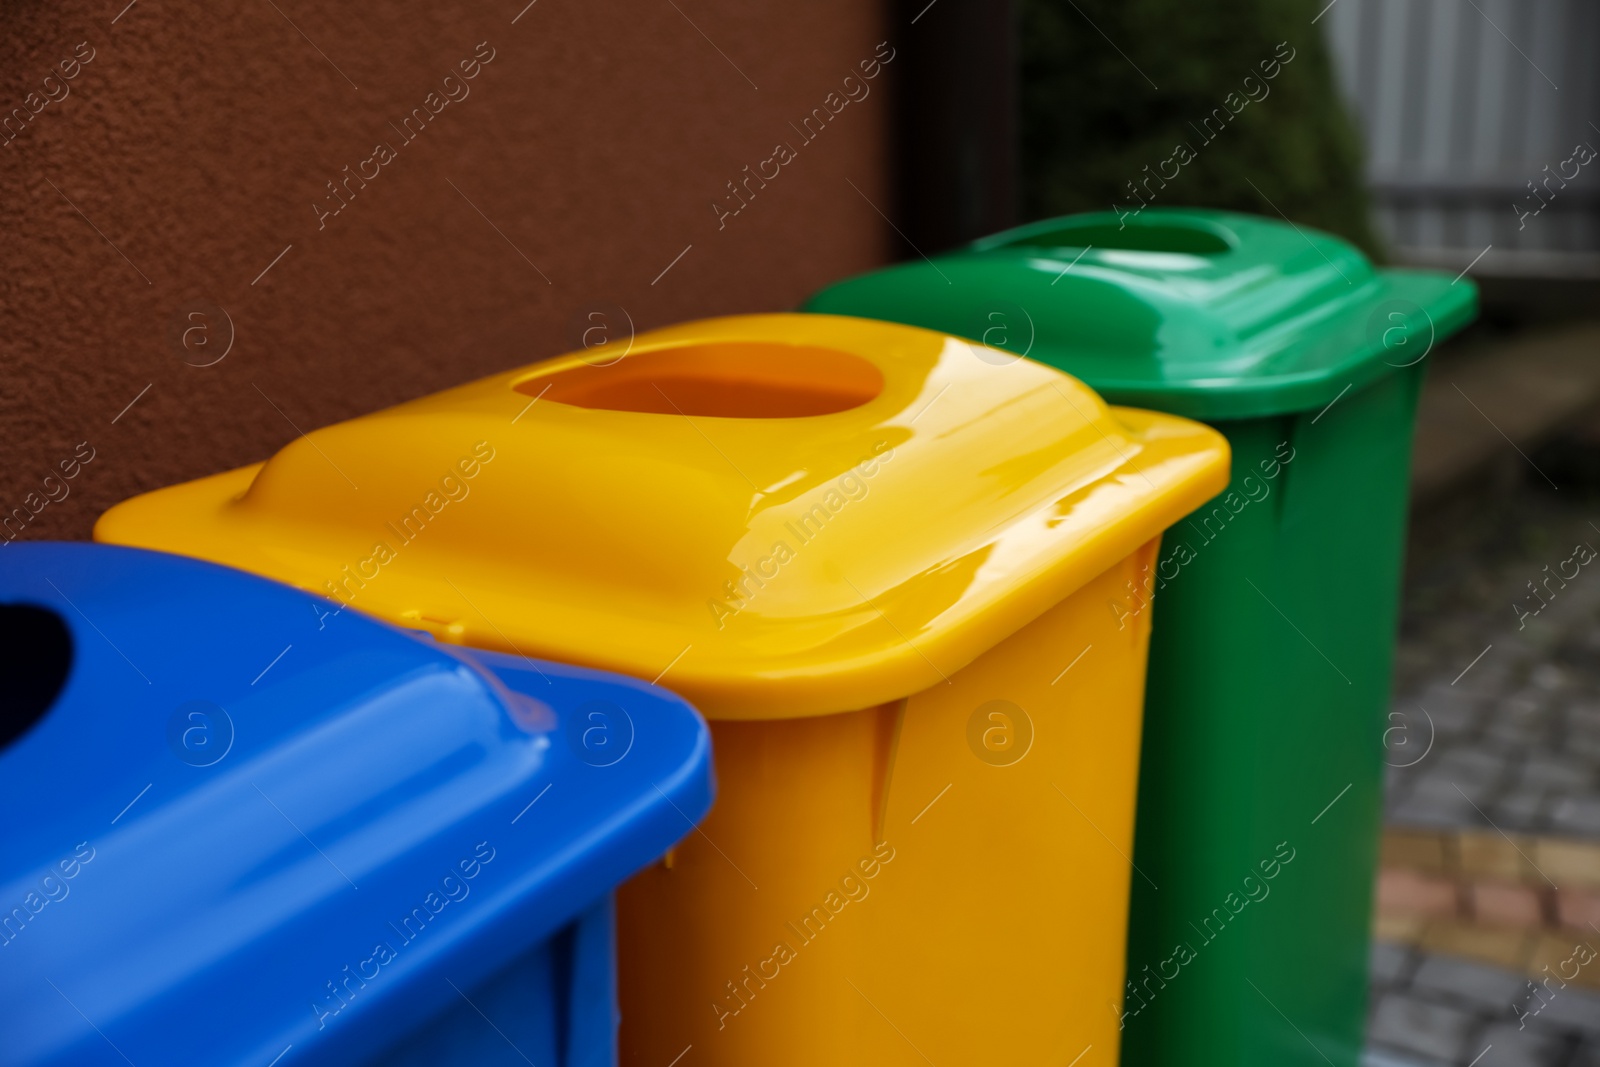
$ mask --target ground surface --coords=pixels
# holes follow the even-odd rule
[[[1600,838],[1600,513],[1600,434],[1588,441],[1569,434],[1524,460],[1506,444],[1508,463],[1415,517],[1410,541],[1389,752],[1388,820],[1405,825],[1468,826]]]
[[[1386,818],[1393,829],[1467,830],[1525,852],[1533,840],[1559,839],[1581,847],[1600,842],[1600,553],[1600,434],[1582,427],[1523,457],[1507,441],[1504,456],[1469,484],[1415,515],[1410,541],[1392,726],[1386,745],[1390,769]],[[1368,1067],[1478,1063],[1478,1067],[1600,1067],[1600,993],[1591,988],[1600,960],[1566,967],[1583,971],[1582,980],[1533,988],[1528,974],[1548,974],[1539,959],[1561,966],[1563,945],[1600,948],[1600,929],[1553,913],[1558,892],[1553,881],[1542,892],[1544,926],[1528,934],[1505,928],[1466,930],[1481,944],[1520,937],[1542,946],[1543,957],[1520,956],[1520,966],[1496,966],[1459,954],[1430,951],[1426,939],[1374,942]]]

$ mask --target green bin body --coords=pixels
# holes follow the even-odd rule
[[[1429,349],[1475,315],[1473,283],[1422,271],[1377,270],[1354,247],[1330,235],[1252,216],[1209,211],[1147,209],[1136,216],[1080,215],[1032,223],[932,260],[918,260],[837,283],[810,299],[806,311],[884,318],[945,331],[1050,364],[1081,379],[1112,402],[1200,418],[1226,433],[1234,451],[1231,487],[1167,533],[1155,571],[1106,608],[1120,618],[1158,603],[1150,654],[1125,994],[1122,1062],[1129,1067],[1205,1064],[1357,1067],[1367,1004],[1366,962],[1381,817],[1384,753],[1415,407]],[[1005,357],[974,349],[1003,373]]]

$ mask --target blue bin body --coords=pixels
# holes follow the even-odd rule
[[[708,811],[713,791],[708,730],[683,700],[643,682],[571,667],[444,646],[279,584],[191,559],[111,546],[16,542],[0,553],[0,895],[0,1064],[61,1067],[104,1065],[519,1065],[601,1067],[615,1063],[616,1007],[611,892],[621,880],[659,857]]]

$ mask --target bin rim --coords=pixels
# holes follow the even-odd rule
[[[624,360],[734,345],[760,345],[762,375],[803,375],[815,349],[841,353],[869,365],[884,381],[875,397],[823,396],[824,413],[747,418],[646,410],[652,400],[612,386],[594,353],[581,352],[508,371],[309,434],[266,462],[146,494],[112,508],[96,523],[95,539],[180,551],[262,573],[455,642],[616,671],[676,689],[710,718],[751,719],[829,714],[896,700],[938,683],[1053,606],[1226,486],[1229,446],[1215,430],[1172,416],[1108,407],[1087,387],[1054,369],[932,331],[835,316],[784,314],[712,319],[640,334]],[[455,517],[443,515],[358,588],[348,567],[421,492],[429,479],[480,438],[494,454]],[[865,371],[843,390],[872,388]]]
[[[929,260],[898,264],[833,284],[809,298],[804,308],[821,313],[861,314],[973,336],[984,329],[995,309],[1023,308],[1036,332],[1025,355],[1076,375],[1113,403],[1142,406],[1212,422],[1319,410],[1348,388],[1360,388],[1419,363],[1436,343],[1467,325],[1477,313],[1477,286],[1469,279],[1421,269],[1375,267],[1357,248],[1336,236],[1289,222],[1213,209],[1150,207],[1138,213],[1097,212],[1048,218],[991,235]],[[1102,329],[1108,297],[1122,297],[1125,315],[1144,316],[1148,327],[1118,336]],[[1169,252],[1137,247],[1171,234],[1181,234]],[[1098,247],[1082,236],[1121,241],[1129,247]]]

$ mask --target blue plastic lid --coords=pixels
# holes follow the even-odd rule
[[[0,1062],[36,1065],[159,1064],[254,1065],[358,1062],[456,1002],[465,991],[556,931],[620,881],[664,852],[708,810],[712,791],[708,731],[683,700],[639,681],[541,662],[444,647],[276,583],[187,558],[107,546],[17,542],[0,551],[0,812],[0,999],[7,1022]]]

